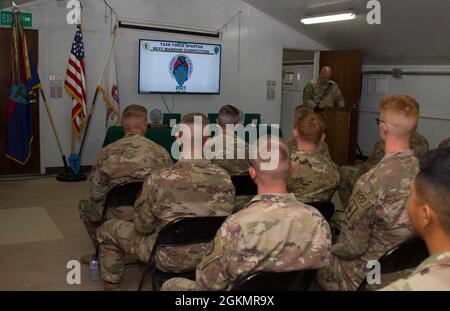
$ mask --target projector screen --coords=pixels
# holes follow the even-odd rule
[[[210,44],[183,42],[168,41],[146,40],[141,39],[139,43],[139,93],[173,93],[196,94],[220,94],[221,45],[215,44]]]

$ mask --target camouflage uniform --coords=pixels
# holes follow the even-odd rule
[[[212,162],[226,170],[230,176],[236,176],[241,175],[248,172],[249,166],[249,146],[245,141],[238,137],[236,132],[230,133],[226,133],[224,130],[224,134],[213,137],[211,143],[214,143],[220,139],[222,139],[223,149],[223,159],[213,159]],[[245,207],[252,198],[254,196],[236,196],[235,207],[234,212],[238,211]],[[233,141],[234,145],[233,150],[227,149],[226,144],[227,141]],[[244,153],[246,159],[238,159],[238,147],[243,146],[245,147],[239,149],[240,153]]]
[[[450,252],[445,252],[434,255],[425,260],[408,278],[399,280],[382,289],[384,291],[450,291]]]
[[[196,281],[179,278],[170,279],[163,284],[162,290],[229,290],[242,278],[258,271],[271,271],[280,272],[322,268],[327,262],[330,254],[331,238],[329,226],[319,212],[313,208],[298,201],[293,194],[280,195],[276,194],[262,194],[253,198],[248,207],[228,218],[219,230],[213,242],[210,246],[210,251],[197,267],[196,276]]]
[[[91,177],[91,183],[90,198],[82,199],[79,204],[80,217],[85,223],[87,219],[92,222],[97,222],[101,220],[104,199],[109,190],[114,186],[129,180],[144,180],[153,173],[172,163],[171,157],[163,147],[140,135],[136,134],[129,134],[121,139],[103,148],[97,158],[96,163],[92,170]],[[113,210],[114,214],[108,216],[128,220],[132,220],[132,207],[127,208],[121,208]]]
[[[371,170],[378,164],[385,155],[384,150],[384,144],[380,141],[375,144],[374,149],[370,154],[367,160],[358,168],[345,166],[341,167],[340,171],[341,179],[341,184],[339,187],[339,194],[343,205],[345,206],[347,205],[355,183],[359,177]],[[424,136],[417,132],[415,132],[411,137],[411,149],[414,150],[415,155],[419,158],[429,150],[429,144],[427,140]]]
[[[247,143],[237,136],[236,132],[228,133],[227,134],[224,130],[224,134],[215,136],[210,143],[214,143],[219,140],[223,140],[223,159],[213,159],[212,162],[226,170],[230,176],[235,176],[240,175],[248,171],[249,165],[248,159],[249,157],[249,148]],[[238,147],[243,146],[245,148],[239,148],[239,152],[244,153],[245,159],[238,159]],[[227,141],[233,141],[233,150],[227,149]]]
[[[448,138],[444,140],[440,143],[439,148],[450,148],[450,138]]]
[[[360,176],[361,176],[375,167],[381,160],[385,156],[383,143],[380,141],[375,144],[374,149],[370,154],[368,160],[366,160],[360,169]],[[411,137],[410,145],[418,159],[427,152],[429,151],[429,145],[428,141],[424,136],[417,132],[415,132]]]
[[[331,107],[345,107],[345,103],[344,98],[337,84],[333,81],[331,81],[327,84],[323,85],[316,79],[315,79],[308,82],[304,89],[303,94],[303,104],[308,106],[311,108],[315,108],[317,103],[320,99],[327,89],[329,84],[331,85],[327,92],[325,96],[322,100],[319,106],[320,108]]]
[[[377,260],[387,251],[413,235],[407,211],[406,204],[410,193],[409,186],[418,171],[418,161],[411,149],[386,155],[375,168],[360,178],[356,184],[345,213],[345,220],[341,226],[341,232],[337,242],[332,248],[332,257],[330,265],[320,270],[318,274],[318,282],[323,289],[330,290],[355,290],[365,277],[367,272],[366,266],[368,261]]]
[[[337,165],[329,158],[320,153],[320,151],[306,151],[296,150],[291,156],[291,160],[294,165],[294,169],[287,182],[288,191],[295,194],[298,200],[305,203],[324,201],[330,201],[334,193],[336,188],[339,184],[339,171]]]
[[[97,230],[97,239],[100,245],[100,253],[101,275],[104,280],[111,283],[119,283],[124,270],[124,254],[136,255],[141,261],[147,262],[158,232],[168,223],[180,217],[211,216],[223,216],[228,215],[232,212],[234,205],[234,187],[227,172],[207,160],[179,160],[177,163],[154,174],[144,183],[141,195],[136,202],[134,207],[135,213],[133,222],[114,219],[107,222]],[[160,250],[157,254],[157,265],[162,270],[176,272],[194,268],[205,253],[206,245],[198,244],[180,247],[168,247]]]
[[[330,158],[329,148],[326,142],[320,142],[317,147],[317,149],[322,155],[327,157]],[[296,139],[292,138],[287,141],[287,144],[290,152],[290,154],[292,154],[298,150]]]

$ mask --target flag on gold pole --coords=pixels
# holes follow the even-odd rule
[[[118,125],[120,122],[120,107],[119,92],[117,76],[116,65],[116,61],[114,49],[115,35],[115,31],[112,35],[112,42],[107,57],[103,73],[98,85],[97,86],[98,91],[102,93],[107,109],[105,121],[105,129],[112,125]]]

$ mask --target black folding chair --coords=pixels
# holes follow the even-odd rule
[[[235,192],[236,196],[255,195],[257,195],[257,187],[249,175],[240,175],[236,176],[231,176],[232,182],[235,188]]]
[[[240,280],[230,291],[305,291],[309,286],[311,282],[315,277],[317,270],[301,270],[303,271],[279,272],[281,273],[273,272],[257,272]]]
[[[327,221],[330,221],[334,213],[335,209],[334,204],[331,202],[323,201],[325,202],[319,202],[307,203],[307,204],[312,206],[318,210]]]
[[[107,194],[104,201],[104,207],[102,213],[102,223],[106,222],[106,217],[108,209],[115,208],[122,206],[133,206],[139,195],[142,188],[143,182],[142,180],[138,181],[127,181],[113,187]]]
[[[429,255],[429,253],[425,243],[418,235],[401,243],[390,250],[386,253],[378,260],[381,267],[381,274],[392,273],[414,268],[420,265]],[[367,285],[368,285],[366,276],[357,291],[363,291],[368,290]]]
[[[191,217],[179,218],[174,220],[162,228],[158,234],[154,245],[151,252],[147,266],[142,276],[138,289],[140,291],[144,284],[147,276],[150,272],[152,277],[153,290],[158,290],[165,281],[174,277],[183,277],[195,280],[195,270],[185,271],[177,273],[170,273],[159,270],[156,265],[156,253],[159,247],[176,246],[203,243],[208,243],[212,241],[220,227],[227,217],[228,216],[215,216],[213,217]]]

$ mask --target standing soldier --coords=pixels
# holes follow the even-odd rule
[[[309,81],[305,87],[303,93],[303,104],[308,106],[316,111],[326,107],[345,107],[345,103],[344,98],[338,86],[335,82],[331,80],[332,74],[332,70],[329,66],[325,66],[320,70],[319,78]]]
[[[153,173],[172,163],[171,157],[164,148],[144,137],[147,127],[147,112],[146,108],[138,105],[130,105],[123,111],[122,118],[122,124],[125,134],[123,138],[103,148],[98,156],[94,167],[91,174],[91,184],[90,197],[80,201],[79,205],[80,217],[94,242],[96,228],[100,225],[103,208],[103,200],[110,189],[114,186],[129,180],[145,180]],[[133,208],[132,207],[118,208],[111,211],[115,214],[108,215],[108,218],[118,218],[131,221],[133,216]]]
[[[378,120],[381,139],[384,143],[386,155],[376,167],[361,177],[356,184],[345,212],[345,218],[341,226],[341,231],[336,244],[332,246],[332,254],[331,263],[326,267],[320,270],[317,278],[320,286],[326,290],[356,290],[368,272],[367,263],[372,260],[377,260],[386,252],[394,246],[409,238],[413,234],[407,212],[406,204],[410,193],[409,186],[418,171],[418,161],[410,147],[410,138],[417,127],[419,108],[418,104],[412,97],[405,95],[387,97],[380,103],[381,115]]]
[[[243,278],[258,271],[269,271],[282,272],[320,268],[327,263],[331,241],[331,236],[328,224],[319,212],[315,209],[298,201],[293,194],[288,193],[286,183],[290,168],[289,151],[285,143],[278,140],[272,139],[268,136],[264,138],[259,148],[267,148],[269,159],[261,159],[259,151],[256,159],[251,159],[250,175],[258,187],[258,195],[254,197],[246,208],[227,218],[217,233],[210,250],[197,267],[196,276],[196,281],[180,278],[174,278],[167,281],[163,284],[162,290],[229,290]],[[277,162],[270,168],[269,162]]]
[[[212,216],[225,216],[231,214],[234,206],[234,188],[229,175],[226,171],[203,158],[203,147],[208,138],[203,137],[203,131],[209,121],[202,113],[192,113],[184,116],[181,122],[183,137],[177,132],[177,140],[190,143],[190,148],[185,147],[183,142],[180,160],[175,164],[151,175],[144,183],[142,193],[134,205],[135,213],[133,222],[114,219],[107,222],[100,227],[97,232],[97,239],[99,243],[101,275],[104,281],[106,290],[118,289],[125,267],[124,254],[136,255],[139,260],[147,262],[158,233],[165,225],[174,220],[181,217]],[[157,252],[157,264],[159,269],[169,272],[177,272],[194,268],[205,253],[206,244],[196,244],[194,245],[163,248]],[[196,140],[202,141],[197,147]]]

